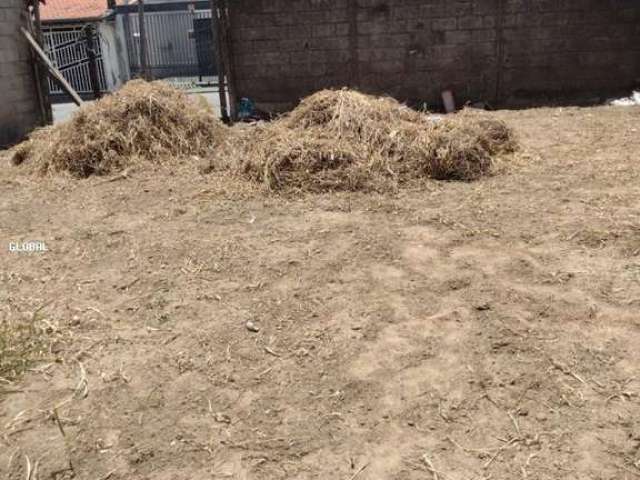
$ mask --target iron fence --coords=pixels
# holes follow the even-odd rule
[[[55,66],[59,69],[64,77],[79,94],[93,94],[90,77],[88,52],[86,47],[84,26],[51,26],[43,25],[42,31],[45,50]],[[99,82],[101,91],[107,91],[104,72],[104,68],[100,41],[94,41],[98,71]],[[64,94],[63,90],[49,78],[48,82],[50,95],[60,95]]]
[[[185,11],[153,11],[144,13],[147,59],[148,67],[152,76],[157,79],[183,77],[214,78],[217,74],[213,53],[214,41],[211,26],[211,10],[187,10]],[[140,38],[138,13],[126,13],[124,21],[129,57],[129,65],[132,76],[142,76],[140,57]]]

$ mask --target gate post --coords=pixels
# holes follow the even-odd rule
[[[94,98],[97,99],[101,98],[102,94],[100,85],[94,40],[95,28],[93,24],[90,23],[84,26],[84,31],[86,39],[86,47],[89,65],[89,75]]]
[[[138,0],[138,10],[139,32],[139,43],[140,65],[142,74],[142,78],[148,81],[152,79],[149,69],[148,61],[146,37],[145,23],[144,12],[144,0]]]
[[[219,12],[216,0],[210,0],[210,5],[212,16],[211,29],[212,27],[214,41],[212,45],[213,54],[216,61],[218,77],[218,85],[222,122],[229,123],[229,114],[227,102],[227,96],[225,76],[226,69],[222,52],[222,42],[220,32],[221,32],[220,25]]]
[[[231,123],[237,119],[237,103],[233,53],[232,54],[230,31],[230,20],[229,5],[226,0],[217,0],[219,15],[218,23],[219,31],[220,50],[224,65],[224,76],[227,78],[225,84],[228,92],[229,102],[228,106]]]

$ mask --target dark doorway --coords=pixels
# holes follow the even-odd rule
[[[199,70],[199,76],[217,76],[218,74],[215,62],[214,53],[214,40],[211,19],[203,18],[196,18],[194,21],[194,32]]]

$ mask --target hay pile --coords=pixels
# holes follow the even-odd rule
[[[449,180],[472,181],[490,173],[495,156],[515,152],[518,146],[514,133],[504,122],[490,117],[484,111],[468,109],[462,111],[455,115],[447,116],[440,122],[435,125],[429,136],[425,153],[428,167],[425,171],[431,178],[442,180]]]
[[[169,158],[183,157],[189,155],[205,155],[211,152],[224,134],[225,127],[215,116],[210,108],[165,83],[135,80],[126,84],[121,90],[100,100],[84,106],[67,122],[38,130],[25,142],[14,149],[13,164],[31,163],[38,171],[68,172],[77,177],[86,177],[93,174],[104,174],[121,169],[141,159],[156,162]]]
[[[482,147],[492,155],[515,152],[518,148],[518,144],[514,132],[509,128],[505,122],[489,117],[487,113],[483,110],[470,109],[466,108],[450,119],[446,122],[451,122],[459,128],[469,128],[473,130],[478,137]]]
[[[242,159],[241,172],[252,179],[264,182],[270,189],[291,188],[314,191],[331,190],[388,190],[408,181],[426,177],[437,179],[471,181],[491,172],[492,156],[515,147],[512,132],[501,122],[479,116],[464,114],[436,122],[428,116],[412,110],[392,99],[371,96],[343,88],[337,91],[325,90],[308,97],[292,112],[273,122],[243,131],[222,155]]]

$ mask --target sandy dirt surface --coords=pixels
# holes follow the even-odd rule
[[[515,127],[524,150],[500,166],[498,175],[469,184],[432,182],[394,195],[355,194],[276,196],[246,189],[234,194],[234,185],[186,166],[176,171],[134,171],[128,178],[110,182],[105,179],[38,181],[5,167],[0,174],[0,317],[35,319],[45,324],[50,345],[46,360],[34,366],[20,381],[0,384],[0,478],[31,479],[151,480],[243,479],[446,480],[479,479],[640,479],[640,108],[536,109],[493,114]],[[48,253],[9,253],[9,241],[44,240]]]

